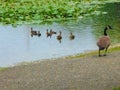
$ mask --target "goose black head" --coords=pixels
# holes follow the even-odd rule
[[[108,27],[109,29],[113,29],[112,28],[109,24]]]
[[[105,30],[109,30],[113,28],[109,25],[108,25],[103,29]]]

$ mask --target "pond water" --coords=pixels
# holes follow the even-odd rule
[[[98,16],[94,17],[87,17],[82,19],[76,20],[71,20],[58,23],[54,22],[52,24],[36,25],[19,25],[16,27],[12,27],[12,25],[3,26],[2,24],[0,27],[0,67],[4,67],[14,65],[20,62],[26,62],[38,60],[53,58],[76,54],[86,52],[86,51],[97,50],[98,48],[96,45],[96,41],[99,36],[103,34],[103,30],[105,25],[108,24],[112,26],[113,27],[113,31],[109,31],[111,32],[109,33],[112,40],[113,44],[119,43],[120,41],[118,38],[120,37],[120,12],[119,7],[120,9],[120,4],[118,3],[109,3],[105,5],[103,10],[107,11],[109,5],[110,9],[110,13],[109,11],[107,15]],[[52,35],[52,37],[51,38],[46,36],[46,29],[50,30],[51,29],[57,32],[57,34]],[[31,28],[32,26],[33,30],[39,31],[41,32],[41,36],[39,37],[35,35],[32,38],[31,35]],[[60,30],[62,33],[62,38],[61,43],[57,40],[57,36],[59,33]],[[75,39],[71,41],[69,37],[71,32],[75,35]]]
[[[76,54],[79,53],[90,50],[92,50],[96,49],[95,38],[93,34],[92,35],[92,30],[91,26],[87,25],[84,27],[83,25],[79,26],[77,24],[77,28],[75,25],[71,26],[68,28],[62,25],[55,23],[51,24],[53,25],[47,26],[49,25],[39,26],[32,26],[34,30],[42,32],[40,37],[36,36],[31,37],[30,32],[31,25],[24,25],[14,28],[11,26],[1,26],[0,34],[0,53],[1,61],[0,59],[1,65],[1,66],[14,64],[23,61],[29,61],[41,59],[52,58],[63,56]],[[51,38],[46,36],[46,29],[51,29],[51,28],[58,33],[59,33],[60,30],[62,33],[62,38],[61,43],[57,40],[57,36],[58,34],[52,36]],[[74,36],[75,34],[75,39],[73,40],[69,40],[70,32],[73,32]]]

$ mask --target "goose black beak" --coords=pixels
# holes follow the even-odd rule
[[[109,25],[108,24],[109,29],[111,29],[113,28]]]

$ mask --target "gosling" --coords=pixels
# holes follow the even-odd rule
[[[60,30],[58,37],[57,35],[57,39],[61,44],[62,34],[61,36],[62,32]]]
[[[31,28],[31,37],[33,37],[33,35],[37,35],[37,31],[33,31],[33,28]]]
[[[75,39],[75,34],[74,36],[72,32],[71,32],[69,37],[71,41],[72,40]]]
[[[39,30],[37,34],[39,38],[41,35],[40,31]]]
[[[47,28],[46,33],[47,37],[50,37],[50,39],[52,35],[49,31],[48,33],[48,29]]]

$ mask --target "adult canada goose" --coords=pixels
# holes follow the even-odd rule
[[[32,27],[31,29],[31,35],[33,38],[33,35],[37,35],[37,31],[34,31]]]
[[[47,37],[50,37],[50,39],[52,35],[49,31],[48,33],[48,29],[47,28],[46,33]]]
[[[41,35],[40,31],[39,30],[37,34],[39,38]]]
[[[58,37],[57,35],[57,39],[61,44],[62,34],[61,36],[62,32],[60,30]]]
[[[75,38],[75,34],[74,36],[72,32],[71,32],[69,37],[71,41],[72,40]]]
[[[51,29],[50,32],[52,34],[57,34],[57,32],[56,32]]]
[[[107,53],[108,47],[109,47],[111,43],[110,38],[107,34],[107,30],[113,29],[110,27],[112,26],[107,25],[104,29],[104,35],[99,38],[97,42],[97,45],[99,49],[99,56],[101,56],[100,51],[105,49],[104,57],[105,55],[106,57],[106,51]]]

